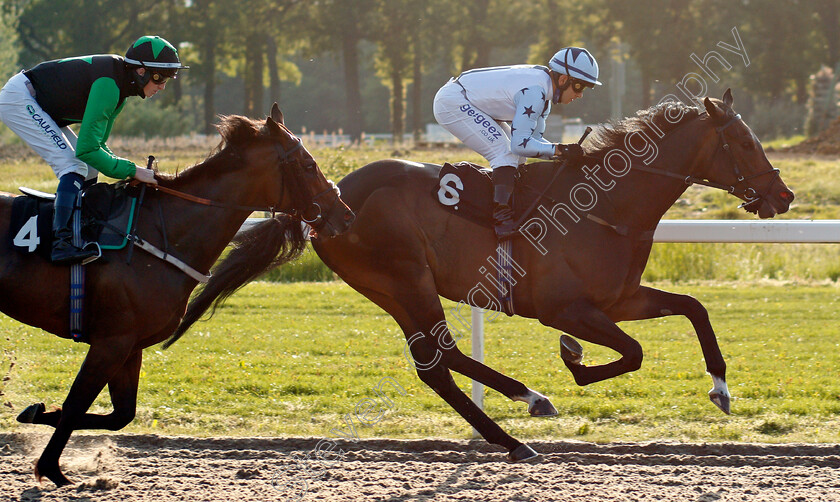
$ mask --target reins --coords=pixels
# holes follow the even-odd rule
[[[207,206],[248,212],[261,211],[270,212],[273,219],[277,212],[275,206],[250,206],[212,200],[160,185],[133,180],[132,184],[143,184],[143,194],[147,187],[154,190],[198,204]],[[166,242],[166,233],[164,229],[164,250],[159,249],[133,232],[129,235],[122,234],[134,245],[158,258],[170,263],[198,282],[207,283],[211,276],[197,271],[184,262],[165,251],[168,246]],[[311,206],[317,209],[317,215],[310,220],[303,215],[304,211],[294,210],[286,215],[291,219],[315,226],[323,220],[323,209],[317,200],[329,193],[334,193],[338,197],[338,188],[332,181],[328,181],[330,187],[311,197]],[[278,168],[292,162],[289,157],[303,146],[301,140],[297,139],[295,147],[285,151],[278,143],[274,145],[278,155]],[[294,159],[295,167],[304,168],[303,164],[298,159]],[[162,228],[165,229],[163,213],[159,211]],[[284,171],[280,168],[281,176],[285,175]]]
[[[252,212],[259,211],[271,213],[273,218],[277,212],[275,206],[251,206],[217,201],[190,194],[157,184],[146,183],[144,184],[150,188],[197,204],[227,209]],[[337,187],[334,182],[329,181],[330,187],[319,193],[313,196],[311,204],[318,209],[316,217],[310,220],[306,219],[297,209],[287,214],[291,219],[303,222],[313,226],[322,220],[322,207],[316,200],[331,192],[337,192]],[[289,150],[285,150],[278,144],[274,145],[278,155],[278,165],[282,165],[290,162],[289,158],[293,153],[302,148],[302,141],[298,139],[295,146]],[[298,165],[302,165],[299,160],[294,160]]]
[[[258,206],[247,206],[223,202],[216,201],[200,197],[156,184],[146,183],[149,188],[192,202],[203,205],[228,209],[247,211],[251,212],[256,211],[262,211],[275,213],[274,207]]]
[[[766,194],[759,194],[753,187],[749,185],[748,180],[768,174],[775,173],[779,177],[779,170],[775,168],[745,177],[741,173],[740,167],[724,135],[724,130],[741,119],[741,114],[736,114],[722,126],[714,127],[720,140],[722,150],[728,154],[737,181],[735,185],[722,184],[694,176],[674,173],[665,170],[643,166],[634,166],[630,169],[652,174],[664,176],[682,180],[688,186],[695,184],[722,190],[737,196],[743,196],[750,200],[746,201],[742,206],[752,203],[763,198]],[[708,114],[702,113],[697,116],[698,119]],[[747,187],[739,187],[743,182]],[[669,132],[673,133],[676,129]]]
[[[725,130],[741,118],[741,114],[735,114],[723,125],[714,128],[720,140],[721,148],[716,150],[715,156],[722,150],[727,153],[731,162],[736,179],[736,185],[727,185],[690,175],[685,175],[647,166],[632,166],[631,170],[678,179],[682,181],[688,186],[695,184],[722,190],[737,196],[743,196],[748,199],[738,207],[744,207],[762,200],[770,189],[772,182],[768,184],[764,193],[759,193],[749,184],[749,180],[772,173],[779,177],[779,169],[775,168],[748,176],[743,175],[737,160],[732,152],[724,134]],[[562,160],[552,177],[542,190],[538,192],[529,186],[525,185],[530,191],[538,194],[535,200],[516,224],[518,228],[541,200],[545,199],[556,204],[554,199],[546,195],[566,165],[566,161]],[[587,219],[613,229],[621,235],[627,236],[636,233],[640,239],[652,240],[653,230],[633,232],[629,227],[622,225],[616,226],[596,216],[587,213]],[[700,119],[709,114],[704,111],[692,119],[684,122],[668,132],[659,144],[675,132],[695,119]],[[604,160],[597,157],[585,156],[585,158],[600,161]],[[743,182],[746,186],[740,187]]]

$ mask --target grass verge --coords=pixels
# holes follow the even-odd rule
[[[694,295],[707,306],[728,366],[728,381],[734,397],[732,417],[723,415],[706,397],[711,386],[697,339],[687,319],[675,317],[621,324],[644,347],[646,356],[640,371],[583,388],[576,386],[559,358],[558,333],[532,320],[516,318],[487,318],[486,364],[549,396],[561,415],[547,419],[529,418],[524,403],[513,403],[494,391],[486,391],[486,411],[505,429],[520,438],[577,439],[590,441],[643,440],[795,442],[840,442],[840,325],[838,321],[838,288],[835,284],[805,285],[761,281],[721,285],[695,284],[659,284],[662,288]],[[394,320],[341,282],[283,284],[260,282],[247,286],[209,321],[200,323],[170,350],[146,350],[136,418],[126,431],[197,435],[340,436],[411,438],[436,437],[465,438],[471,433],[468,425],[416,376],[404,354],[405,340]],[[87,349],[1,317],[0,322],[0,379],[0,429],[9,431],[27,429],[13,419],[29,403],[44,401],[48,406],[61,404]],[[593,365],[614,360],[614,352],[584,342],[585,362]],[[460,350],[470,354],[468,327],[463,326]],[[108,412],[107,392],[94,405],[93,412]],[[469,394],[470,382],[458,374],[455,381]],[[453,325],[455,303],[444,303]]]

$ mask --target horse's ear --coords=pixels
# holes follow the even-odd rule
[[[271,117],[267,117],[266,121],[266,125],[271,135],[282,135],[284,130],[279,126],[277,121],[276,121]]]
[[[704,100],[704,104],[707,112],[709,116],[713,118],[717,117],[720,113],[716,106],[708,96]]]
[[[731,92],[731,88],[727,88],[727,89],[724,94],[722,99],[725,104],[730,107],[732,106],[733,102],[733,97]]]
[[[266,120],[266,125],[271,133],[275,135],[279,135],[282,134],[282,128],[277,124],[283,124],[284,119],[282,113],[279,108],[278,104],[275,102],[271,108],[269,116]]]
[[[282,113],[279,108],[278,104],[275,102],[271,108],[270,117],[278,123],[284,124],[284,118]]]

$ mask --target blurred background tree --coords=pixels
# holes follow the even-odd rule
[[[704,77],[708,93],[716,97],[731,86],[738,107],[762,138],[802,133],[815,74],[825,65],[838,75],[840,56],[840,0],[591,0],[585,3],[568,0],[414,0],[151,0],[141,3],[117,0],[3,0],[0,21],[0,76],[7,79],[19,66],[29,67],[43,60],[92,53],[123,53],[131,41],[142,34],[158,34],[179,45],[184,61],[192,67],[144,112],[149,117],[120,132],[142,131],[161,118],[174,124],[166,130],[210,132],[218,114],[264,115],[272,102],[279,101],[291,125],[321,132],[341,130],[357,141],[364,132],[419,133],[432,118],[432,96],[448,78],[470,68],[521,63],[544,64],[555,51],[566,45],[584,45],[599,59],[604,85],[569,106],[557,107],[553,114],[578,117],[591,124],[616,116],[616,95],[620,96],[618,113],[625,115],[658,102],[666,94],[678,94],[678,86],[691,72]],[[710,60],[719,82],[707,77],[690,55],[702,58],[712,50],[724,56],[731,68]],[[739,33],[750,62],[721,48],[718,43],[734,45],[733,28]]]

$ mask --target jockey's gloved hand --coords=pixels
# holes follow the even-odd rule
[[[142,182],[150,184],[157,184],[157,180],[155,178],[155,172],[151,169],[144,168],[137,166],[134,178]]]
[[[568,164],[574,166],[582,164],[585,154],[583,148],[578,144],[574,143],[572,144],[557,144],[555,150],[556,155],[566,160]]]

